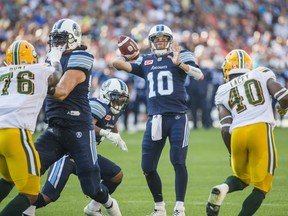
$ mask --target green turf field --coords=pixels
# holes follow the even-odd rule
[[[222,142],[219,129],[206,130],[200,129],[198,130],[192,130],[190,138],[187,166],[189,173],[189,180],[185,204],[187,216],[204,216],[206,203],[211,187],[222,182],[227,176],[231,174],[226,148]],[[118,200],[123,216],[144,216],[148,215],[152,212],[154,205],[143,175],[142,175],[140,162],[142,131],[135,134],[122,133],[122,137],[126,142],[129,149],[128,153],[124,152],[107,142],[103,142],[98,149],[99,153],[111,159],[121,166],[125,175],[122,183],[113,195]],[[256,215],[259,216],[288,216],[288,180],[288,129],[275,128],[275,137],[278,150],[279,162],[279,166],[276,170],[276,176],[274,182],[272,191],[266,197],[262,206]],[[49,205],[44,208],[37,210],[37,216],[60,216],[64,215],[77,216],[84,215],[83,208],[91,200],[82,194],[78,180],[75,176],[72,175],[62,195],[58,201]],[[174,172],[169,159],[169,144],[167,143],[162,155],[159,167],[159,172],[162,178],[163,184],[163,193],[166,204],[168,216],[172,214],[175,201],[174,194]],[[220,216],[236,216],[241,207],[242,202],[252,189],[251,185],[243,191],[227,195],[220,211]],[[1,203],[0,209],[16,194],[14,189],[12,194]],[[42,184],[46,178],[43,175]]]

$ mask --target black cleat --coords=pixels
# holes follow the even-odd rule
[[[208,202],[206,206],[206,210],[207,216],[218,216],[219,210],[220,210],[220,206],[219,205],[215,205],[211,203]]]

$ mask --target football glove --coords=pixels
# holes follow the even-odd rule
[[[99,135],[106,137],[108,139],[114,144],[122,150],[128,152],[128,149],[125,142],[122,139],[119,133],[115,133],[102,129],[101,129],[99,133]]]
[[[281,108],[280,104],[277,102],[275,106],[275,107],[277,111],[280,115],[281,117],[285,116],[288,110],[288,108],[285,109]]]
[[[51,47],[51,48],[48,54],[47,55],[52,65],[55,62],[60,62],[60,60],[62,56],[63,51],[64,51],[63,47],[59,46],[57,47]]]

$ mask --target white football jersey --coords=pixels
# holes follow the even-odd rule
[[[272,71],[264,67],[260,67],[255,69],[237,77],[222,85],[218,88],[215,98],[215,104],[217,105],[222,104],[231,112],[233,120],[232,124],[230,127],[230,134],[234,128],[248,125],[261,122],[271,123],[274,127],[275,121],[272,108],[272,98],[268,91],[267,84],[267,80],[271,78],[276,79],[275,75]]]
[[[48,82],[48,78],[55,70],[55,68],[47,65],[48,64],[32,64],[30,65],[13,65],[5,67],[0,68],[0,128],[21,128],[30,130],[32,134],[34,132],[38,115],[43,104],[43,102],[47,94]]]

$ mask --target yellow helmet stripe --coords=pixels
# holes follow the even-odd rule
[[[237,50],[238,60],[238,64],[239,68],[244,68],[244,67],[245,63],[244,65],[245,61],[244,54],[242,50]]]
[[[19,41],[17,41],[13,46],[12,51],[13,59],[13,63],[14,65],[18,65],[20,62],[20,58],[19,54],[20,46],[21,42]]]

